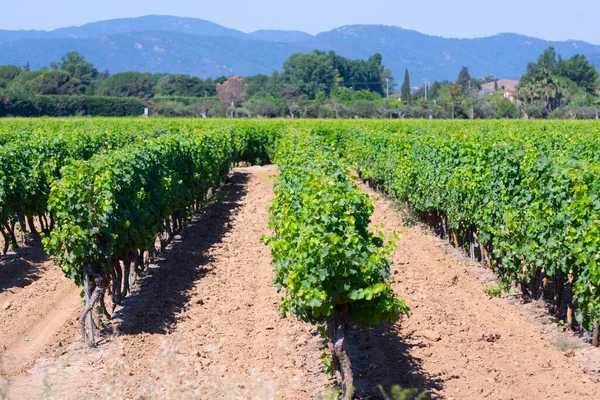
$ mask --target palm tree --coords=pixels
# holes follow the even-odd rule
[[[557,77],[555,81],[555,85],[556,93],[555,95],[559,106],[564,105],[570,102],[572,98],[575,93],[572,93],[569,89],[569,84],[570,80],[561,77]]]
[[[551,112],[552,108],[551,100],[556,96],[557,88],[556,82],[553,75],[552,70],[548,67],[544,66],[540,72],[540,80],[539,78],[540,86],[540,93],[546,104],[546,108]]]
[[[527,104],[527,99],[529,102],[532,106],[534,104],[536,95],[538,94],[539,83],[535,82],[532,82],[518,86],[518,93],[520,93],[523,98],[526,106]]]
[[[528,120],[528,116],[526,112],[527,98],[528,100],[529,92],[527,86],[517,86],[514,93],[515,97],[517,101],[517,107],[521,112],[524,118]]]
[[[548,75],[544,77],[543,84],[541,88],[541,93],[545,101],[548,111],[551,112],[552,108],[551,100],[556,96],[557,91],[557,87],[552,77]]]

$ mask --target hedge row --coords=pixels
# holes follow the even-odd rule
[[[31,95],[33,96],[13,97],[8,96],[0,99],[0,117],[6,116],[19,117],[37,117],[46,116],[55,117],[78,116],[95,116],[114,117],[139,116],[143,114],[145,105],[138,98],[124,98],[77,95]]]

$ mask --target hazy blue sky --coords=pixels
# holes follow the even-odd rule
[[[51,29],[71,25],[78,25],[103,19],[138,16],[152,14],[165,14],[206,19],[228,27],[248,32],[259,29],[292,29],[315,33],[350,24],[383,24],[400,26],[430,34],[448,37],[480,37],[502,32],[515,32],[550,40],[581,39],[600,45],[600,2],[596,0],[506,0],[493,2],[472,0],[359,0],[332,1],[320,0],[289,1],[281,0],[107,0],[89,2],[82,0],[29,0],[23,3],[11,2],[11,7],[2,7],[0,14],[0,29]]]

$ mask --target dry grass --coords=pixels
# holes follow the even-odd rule
[[[391,200],[392,208],[400,215],[401,219],[406,227],[410,228],[419,225],[419,218],[411,207],[408,202],[403,201],[390,197],[386,197]],[[381,197],[386,198],[385,195]]]
[[[566,352],[572,350],[576,350],[584,346],[581,339],[567,335],[558,335],[551,339],[551,343],[558,347],[561,351]]]

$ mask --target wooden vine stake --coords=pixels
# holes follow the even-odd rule
[[[597,321],[595,320],[593,323],[592,341],[592,345],[596,347],[599,347],[600,343],[599,342],[599,326]]]
[[[573,275],[569,273],[568,278],[568,289],[567,310],[567,324],[570,329],[573,329],[574,325],[573,312],[573,303],[572,299],[573,295],[573,290],[572,286],[573,280]]]
[[[333,318],[327,318],[327,325],[333,344],[333,362],[334,368],[342,384],[342,398],[345,400],[352,400],[354,390],[353,377],[350,358],[347,352],[346,344],[346,340],[351,324],[348,313],[348,309],[347,305],[341,305],[336,307],[335,313]]]
[[[88,343],[95,343],[94,330],[94,323],[92,317],[92,312],[87,312],[86,316],[87,334],[87,338],[84,334],[84,340]],[[90,290],[90,279],[86,268],[84,271],[84,282],[85,304],[85,309],[90,308],[90,299],[91,295]]]
[[[452,228],[451,230],[451,234],[454,242],[454,246],[457,247],[458,247],[459,244],[458,239],[456,233]]]

